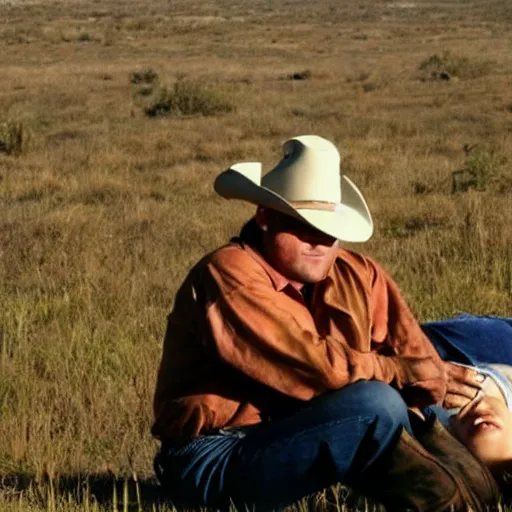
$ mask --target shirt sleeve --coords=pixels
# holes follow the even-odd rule
[[[222,360],[255,380],[291,397],[307,400],[327,390],[336,389],[361,379],[376,380],[403,385],[405,381],[399,358],[370,351],[364,352],[352,348],[346,339],[319,336],[313,322],[304,322],[302,317],[298,319],[294,312],[298,302],[284,293],[275,290],[264,273],[247,271],[247,275],[237,278],[244,282],[232,287],[233,275],[223,274],[223,269],[210,269],[217,288],[216,299],[208,305],[206,319],[217,352]]]
[[[402,394],[410,406],[422,406],[433,403],[441,403],[446,393],[446,378],[442,361],[434,346],[423,331],[411,311],[403,297],[397,285],[381,266],[369,259],[368,260],[374,274],[372,282],[371,301],[372,329],[372,339],[378,344],[383,344],[393,352],[396,356],[402,371],[398,375],[398,387],[402,389]]]

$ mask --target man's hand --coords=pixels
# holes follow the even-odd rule
[[[447,377],[447,390],[443,405],[447,409],[463,407],[474,398],[482,388],[485,376],[472,369],[449,362],[444,362],[444,365]]]
[[[441,402],[446,395],[447,374],[442,361],[430,356],[418,357],[413,357],[391,356],[396,366],[397,384],[405,401],[409,407],[417,407],[421,409],[426,406]]]

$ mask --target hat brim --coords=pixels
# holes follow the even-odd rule
[[[361,193],[352,181],[345,176],[341,176],[341,192],[342,202],[332,211],[309,209],[296,209],[282,197],[266,187],[260,185],[243,174],[233,169],[229,169],[219,175],[215,181],[214,186],[215,191],[224,198],[243,200],[259,206],[270,208],[299,219],[314,227],[320,231],[342,241],[351,242],[365,242],[370,238],[373,232],[373,224],[369,210]]]

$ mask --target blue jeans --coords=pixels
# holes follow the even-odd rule
[[[489,363],[507,364],[512,365],[512,318],[507,318],[492,316],[478,316],[467,314],[461,314],[452,319],[430,322],[422,325],[423,330],[433,343],[443,360],[452,361],[468,364]]]
[[[450,319],[426,323],[422,325],[423,330],[432,342],[443,360],[473,365],[484,363],[512,364],[512,318],[508,318],[492,316],[478,316],[464,313]],[[433,405],[423,412],[428,415],[428,409],[432,410],[443,423],[447,424],[453,411],[446,410],[437,405]]]
[[[200,436],[182,446],[169,444],[163,446],[155,461],[155,471],[171,500],[176,506],[193,507],[205,506],[226,509],[231,500],[241,511],[247,505],[256,509],[280,508],[293,502],[308,494],[319,491],[336,483],[359,484],[364,474],[385,451],[392,448],[404,427],[411,432],[406,405],[397,391],[385,384],[375,381],[359,381],[337,391],[326,393],[302,404],[286,416],[246,428],[227,430],[217,434]]]

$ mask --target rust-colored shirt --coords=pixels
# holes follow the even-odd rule
[[[173,311],[169,316],[154,402],[155,422],[151,432],[160,440],[184,440],[224,427],[254,424],[299,401],[306,401],[321,393],[339,388],[361,379],[375,379],[394,385],[411,406],[421,406],[443,400],[446,384],[441,360],[408,308],[397,287],[381,267],[367,257],[342,249],[325,279],[314,285],[308,301],[252,247],[238,239],[206,256],[190,272],[177,294]]]

